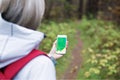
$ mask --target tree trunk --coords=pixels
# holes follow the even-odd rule
[[[78,18],[81,19],[83,14],[83,0],[80,0],[79,3],[78,12],[79,14],[78,13]]]
[[[99,0],[87,0],[87,3],[86,14],[88,18],[95,17],[96,17],[98,12],[98,8],[99,4],[98,6]]]
[[[54,4],[54,0],[45,0],[46,4],[45,17],[45,19],[49,19],[50,18],[50,14],[54,5],[52,4]]]

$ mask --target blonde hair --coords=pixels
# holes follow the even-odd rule
[[[20,25],[31,29],[35,29],[39,26],[44,13],[45,7],[45,5],[44,0],[0,0],[0,11],[2,15],[3,18],[8,21],[11,22],[15,23]]]

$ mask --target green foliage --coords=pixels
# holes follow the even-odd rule
[[[65,70],[66,70],[70,60],[70,56],[71,51],[74,46],[76,40],[75,39],[76,27],[78,31],[79,29],[81,34],[80,36],[82,40],[84,45],[82,46],[84,47],[82,53],[83,59],[83,63],[78,76],[78,79],[84,80],[87,79],[94,79],[99,80],[104,79],[113,80],[120,79],[120,67],[119,69],[120,63],[120,42],[120,38],[119,33],[120,35],[119,27],[117,27],[112,23],[94,19],[90,20],[88,20],[85,18],[83,18],[80,22],[80,24],[75,22],[68,22],[60,23],[50,22],[46,24],[45,23],[41,25],[41,27],[37,30],[44,32],[47,36],[47,38],[42,41],[40,48],[44,51],[49,52],[53,43],[56,39],[56,36],[59,34],[64,34],[68,35],[69,44],[69,48],[67,54],[62,59],[58,60],[58,63],[56,67],[57,69],[57,76],[59,76],[58,79],[63,75]]]
[[[54,41],[55,41],[58,34],[63,34],[67,35],[69,43],[69,44],[66,55],[64,55],[64,57],[58,60],[57,61],[57,67],[56,65],[57,73],[57,78],[61,78],[59,77],[63,76],[64,73],[66,69],[67,68],[70,61],[69,62],[71,55],[71,53],[70,55],[72,49],[74,46],[75,42],[74,37],[76,36],[74,36],[76,32],[74,28],[74,24],[73,22],[69,22],[59,23],[54,22],[50,21],[52,22],[42,24],[38,30],[45,33],[47,37],[44,39],[40,45],[41,45],[40,48],[42,50],[48,53],[49,53],[50,50],[52,46]]]
[[[85,45],[85,47],[83,51],[83,55],[87,58],[84,59],[84,63],[83,66],[87,68],[83,70],[81,70],[80,75],[81,77],[81,73],[82,73],[85,79],[120,79],[120,67],[119,69],[120,63],[120,38],[119,34],[120,34],[119,28],[112,24],[112,23],[94,19],[92,20],[87,20],[85,17],[81,22],[79,28],[81,31],[81,37]]]
[[[45,18],[49,19],[52,20],[50,19],[60,21],[62,21],[60,20],[64,21],[64,19],[76,19],[78,14],[77,12],[78,10],[78,6],[79,6],[77,2],[80,1],[78,0],[77,1],[76,3],[76,1],[72,0],[47,0],[46,3],[47,3],[46,7],[46,11]]]
[[[75,34],[75,29],[73,29],[73,25],[72,27],[70,23],[57,23],[50,21],[52,22],[50,22],[46,24],[42,24],[40,28],[37,30],[44,32],[46,35],[47,36],[43,41],[41,45],[45,45],[39,48],[47,52],[49,52],[54,41],[55,41],[58,34],[64,34],[68,36],[68,41],[70,37],[73,36],[74,32]]]

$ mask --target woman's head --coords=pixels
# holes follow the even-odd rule
[[[2,17],[6,20],[10,22],[12,22],[31,29],[36,29],[39,25],[43,16],[45,8],[45,5],[44,0],[0,0],[0,12],[2,13]]]

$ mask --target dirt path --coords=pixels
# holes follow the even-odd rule
[[[71,62],[67,70],[66,71],[62,80],[76,80],[76,77],[80,68],[82,60],[82,58],[80,54],[82,47],[82,41],[80,39],[80,32],[78,31],[76,36],[77,42],[76,46],[75,47],[72,52],[72,57]]]

